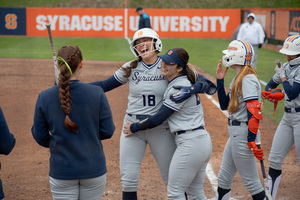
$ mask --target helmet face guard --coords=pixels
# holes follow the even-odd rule
[[[148,54],[149,53],[155,51],[161,52],[162,50],[162,43],[157,33],[153,30],[149,28],[144,28],[139,30],[134,34],[133,39],[130,45],[130,48],[133,54],[137,57]],[[144,53],[140,54],[137,49],[138,46],[143,45],[145,49],[148,42],[144,42],[136,45],[136,41],[142,38],[150,38],[152,39],[151,44],[152,42],[151,49],[147,49]]]
[[[235,64],[246,66],[244,65],[251,66],[254,54],[254,53],[252,45],[244,41],[240,40],[233,40],[229,45],[227,50],[225,50],[221,51],[225,54],[222,58],[222,62],[225,67],[228,67]]]
[[[300,54],[300,35],[295,35],[288,37],[285,41],[283,45],[283,48],[279,50],[279,52],[286,55],[290,55],[291,56]]]
[[[151,52],[156,51],[155,46],[154,38],[152,38],[151,42],[144,42],[134,45],[132,48],[133,51],[135,56],[137,57],[145,55]],[[141,46],[142,50],[141,54],[137,49],[137,47],[140,47]],[[147,44],[151,44],[150,47],[150,49],[147,49]]]

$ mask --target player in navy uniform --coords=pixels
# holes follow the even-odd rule
[[[39,95],[36,104],[34,116],[34,123],[32,127],[32,134],[37,143],[42,146],[50,149],[50,183],[53,199],[66,199],[70,200],[87,199],[101,199],[105,188],[107,170],[105,157],[101,141],[112,137],[115,127],[113,122],[111,110],[106,97],[102,89],[97,86],[82,83],[78,78],[83,69],[82,56],[81,52],[78,46],[64,46],[58,50],[58,63],[60,67],[59,85],[53,87],[43,91]]]
[[[282,48],[279,52],[285,55],[287,62],[279,67],[276,65],[275,69],[276,73],[271,79],[264,89],[267,91],[270,89],[276,88],[279,84],[282,84],[284,90],[283,91],[285,95],[284,111],[285,111],[280,123],[278,126],[274,136],[270,153],[269,158],[269,167],[268,182],[271,192],[273,199],[275,199],[281,177],[283,160],[286,156],[290,150],[293,144],[295,144],[295,147],[298,158],[298,163],[300,167],[300,35],[295,35],[287,38],[284,43]]]
[[[16,141],[13,134],[11,133],[10,132],[7,124],[3,113],[1,107],[0,108],[0,154],[8,155],[11,152],[15,145]],[[4,199],[4,194],[2,186],[2,182],[0,178],[0,199]],[[0,164],[0,170],[1,168],[1,162]]]
[[[258,148],[255,142],[260,120],[262,120],[261,107],[261,87],[254,68],[251,65],[254,52],[251,44],[240,40],[234,40],[229,44],[228,49],[223,51],[224,55],[222,61],[226,68],[223,72],[221,61],[219,61],[216,74],[217,74],[217,84],[219,104],[222,110],[229,110],[228,125],[229,138],[224,149],[221,166],[218,176],[218,187],[215,199],[218,200],[229,200],[230,198],[231,188],[233,179],[236,173],[239,172],[245,186],[251,194],[254,200],[265,200],[265,193],[263,188],[259,179],[257,165],[255,157],[259,160],[263,160],[263,149],[258,149]],[[224,78],[230,66],[236,73],[230,85],[228,94],[226,95],[224,87]]]
[[[204,127],[204,118],[202,105],[199,97],[196,93],[190,98],[178,104],[172,101],[169,97],[177,91],[172,87],[176,85],[186,86],[190,86],[199,78],[203,84],[205,89],[201,92],[213,95],[216,91],[216,86],[210,81],[204,77],[196,74],[192,69],[188,63],[189,57],[188,53],[183,48],[175,48],[170,50],[165,54],[159,57],[163,60],[161,74],[165,76],[169,82],[168,87],[164,94],[163,104],[156,114],[140,122],[133,123],[128,121],[128,126],[124,126],[124,132],[131,136],[139,133],[140,131],[155,127],[167,120],[170,130],[175,136],[176,143],[177,147],[172,159],[170,166],[168,186],[168,195],[169,199],[185,199],[185,191],[190,199],[204,200],[207,199],[203,190],[203,185],[205,177],[206,166],[211,156],[212,146],[210,136]]]

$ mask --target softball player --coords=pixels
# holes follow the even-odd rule
[[[161,74],[165,76],[169,82],[168,87],[164,94],[162,106],[156,114],[140,122],[134,123],[130,122],[124,129],[124,133],[131,135],[138,135],[140,131],[144,130],[148,128],[153,128],[161,124],[166,120],[169,124],[170,130],[175,136],[177,147],[172,159],[170,166],[168,186],[168,195],[169,199],[185,199],[185,191],[191,199],[199,200],[206,199],[203,189],[203,185],[205,177],[206,166],[211,156],[212,146],[210,136],[204,127],[204,119],[202,105],[200,102],[199,96],[195,94],[184,102],[176,104],[169,98],[176,90],[172,87],[176,85],[187,86],[191,86],[191,83],[195,83],[196,75],[187,64],[189,57],[188,53],[181,48],[170,49],[166,54],[159,57],[163,60]],[[211,94],[216,93],[216,86],[211,82],[202,76],[198,76],[206,90],[202,91]]]
[[[102,89],[98,87],[80,82],[78,78],[83,68],[81,50],[76,46],[64,46],[58,50],[58,63],[60,67],[59,86],[55,86],[40,93],[37,99],[34,116],[34,123],[31,130],[34,138],[38,144],[50,149],[50,183],[53,199],[66,199],[71,200],[86,199],[101,200],[105,189],[107,168],[101,140],[107,139],[113,136],[115,128],[113,122],[111,110],[106,97]]]
[[[299,167],[300,165],[300,35],[295,35],[287,38],[284,43],[282,48],[279,52],[285,55],[287,62],[280,67],[276,65],[275,69],[276,73],[271,79],[264,89],[267,91],[270,89],[275,88],[280,84],[284,85],[283,86],[283,91],[285,95],[285,111],[282,118],[280,123],[276,131],[274,136],[270,153],[269,158],[269,169],[268,182],[271,192],[273,199],[275,199],[277,191],[281,177],[283,160],[286,156],[290,150],[293,144],[295,144],[296,154],[297,152]]]
[[[156,113],[161,106],[163,101],[163,95],[168,85],[168,81],[165,77],[161,75],[161,58],[158,57],[158,53],[162,51],[162,43],[157,33],[153,30],[149,28],[145,28],[137,31],[134,35],[130,47],[131,51],[138,59],[125,63],[114,75],[106,80],[90,83],[102,87],[105,92],[115,88],[128,82],[129,86],[128,106],[126,112],[123,124],[127,126],[127,122],[138,122]],[[120,140],[120,167],[123,191],[122,195],[124,200],[133,200],[137,199],[137,191],[139,180],[139,174],[140,168],[145,152],[147,144],[149,144],[150,149],[158,165],[162,179],[166,185],[168,181],[169,166],[176,147],[174,135],[170,133],[169,127],[165,121],[161,125],[149,130],[141,131],[133,136],[128,138],[122,132]],[[193,85],[194,90],[192,90],[190,95],[186,95],[182,98],[189,98],[191,94],[200,92],[203,88],[201,82]],[[178,94],[182,93],[181,89]]]
[[[11,133],[10,132],[3,113],[1,107],[0,108],[0,154],[8,155],[13,149],[15,147],[16,141],[16,140],[13,134]],[[0,180],[0,198],[1,200],[4,199],[4,195],[1,178]],[[0,164],[0,170],[1,168],[1,162]]]
[[[263,150],[257,148],[255,142],[260,120],[262,120],[261,109],[261,87],[254,68],[251,65],[253,54],[254,54],[252,46],[244,41],[234,40],[229,44],[228,49],[223,51],[224,55],[222,61],[220,59],[217,69],[217,86],[219,103],[222,110],[228,109],[229,113],[228,122],[228,128],[229,138],[224,149],[221,167],[218,176],[219,181],[215,199],[218,200],[229,200],[231,191],[232,181],[237,171],[241,176],[245,186],[251,194],[254,200],[265,200],[265,193],[259,179],[257,166],[255,157],[260,160],[263,160]],[[228,94],[226,95],[224,88],[224,78],[228,70],[228,66],[237,72],[230,85]],[[223,71],[221,62],[227,69]]]

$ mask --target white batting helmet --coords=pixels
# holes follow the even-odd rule
[[[279,50],[280,53],[287,55],[296,55],[300,54],[300,35],[294,35],[289,37],[285,40],[285,41],[283,45],[282,49]]]
[[[222,59],[222,62],[225,67],[228,67],[235,64],[242,65],[248,65],[248,66],[252,64],[252,59],[254,55],[254,53],[252,45],[244,41],[240,40],[233,40],[229,45],[227,49],[222,51],[225,54]]]
[[[136,40],[140,39],[141,38],[152,38],[152,42],[154,47],[155,48],[150,50],[145,53],[146,54],[150,52],[155,51],[161,52],[162,50],[162,43],[160,39],[159,40],[159,35],[152,29],[148,28],[144,28],[135,32],[133,39],[130,45],[130,48],[133,54],[137,57],[141,56],[137,50],[136,47]]]

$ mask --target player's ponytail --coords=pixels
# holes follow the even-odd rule
[[[197,79],[197,75],[195,73],[194,69],[192,65],[188,64],[189,59],[189,55],[185,49],[181,48],[175,48],[173,49],[185,65],[185,67],[178,65],[178,67],[182,67],[182,69],[181,74],[182,74],[186,75],[189,81],[194,85]]]
[[[238,95],[239,93],[242,97],[243,96],[242,91],[242,81],[245,76],[249,74],[255,74],[256,78],[257,76],[255,69],[251,66],[243,66],[243,67],[240,72],[237,76],[232,86],[231,90],[231,94],[229,103],[228,110],[231,113],[235,113],[238,109],[239,104],[238,101]]]
[[[80,50],[78,46],[63,46],[63,47],[59,49],[57,58],[58,60],[58,65],[60,66],[59,85],[59,97],[62,109],[63,109],[66,114],[64,124],[67,129],[74,133],[78,133],[78,125],[71,120],[69,116],[71,112],[71,95],[69,89],[69,81],[72,75],[76,71],[78,66],[82,60],[82,55]]]
[[[142,60],[141,57],[138,57],[138,59],[131,62],[130,64],[131,65],[123,68],[121,69],[125,72],[124,77],[127,78],[131,75],[131,73],[132,69],[136,68],[138,64],[138,62],[140,62]]]

